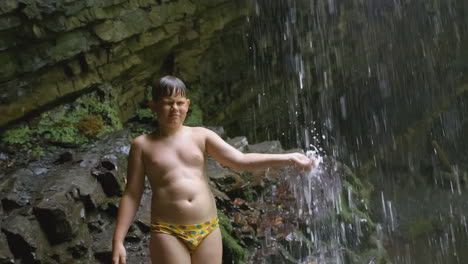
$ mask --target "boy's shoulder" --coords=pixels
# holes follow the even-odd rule
[[[145,143],[147,142],[147,137],[146,139],[147,135],[145,134],[138,136],[132,139],[131,144],[133,146],[140,146],[140,147]]]
[[[213,134],[215,134],[216,133],[207,128],[203,127],[186,127],[194,134],[205,136],[209,136]]]
[[[207,129],[203,127],[198,127],[198,126],[196,127],[186,126],[186,128],[193,132],[200,133],[206,133],[206,131]]]

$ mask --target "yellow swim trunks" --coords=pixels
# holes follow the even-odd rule
[[[155,222],[151,224],[151,232],[162,233],[172,235],[182,240],[186,245],[191,253],[193,252],[206,236],[207,236],[214,230],[219,227],[219,220],[216,216],[216,218],[197,224],[193,225],[189,225],[173,224],[161,222]]]

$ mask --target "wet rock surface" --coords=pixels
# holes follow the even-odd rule
[[[103,263],[107,263],[106,257],[110,255],[112,237],[119,195],[121,195],[125,175],[119,171],[125,171],[129,140],[128,132],[121,131],[106,136],[96,143],[77,149],[50,153],[48,157],[43,160],[32,162],[24,168],[12,169],[4,175],[0,190],[0,199],[2,203],[1,225],[2,235],[0,239],[0,244],[7,244],[0,252],[0,260],[6,263],[67,263],[71,261],[75,263],[96,263],[101,259]],[[95,176],[97,167],[99,173],[111,175],[111,181],[100,180]],[[110,193],[110,187],[117,189]]]
[[[52,152],[45,159],[29,163],[25,168],[12,169],[3,174],[0,195],[2,205],[0,209],[1,225],[0,245],[7,245],[0,248],[0,263],[109,263],[112,249],[111,244],[118,207],[118,203],[124,187],[126,171],[126,161],[129,151],[130,137],[127,130],[106,134],[98,141],[78,149]],[[359,211],[363,206],[356,202],[354,207],[346,209],[347,214],[338,220],[329,216],[336,210],[337,195],[343,192],[343,184],[357,179],[336,161],[328,160],[321,177],[311,177],[290,169],[273,169],[252,173],[240,172],[225,167],[208,158],[206,169],[210,185],[218,205],[223,241],[225,263],[264,263],[274,259],[298,261],[302,258],[298,251],[319,250],[318,240],[311,242],[311,218],[318,224],[333,222],[327,231],[332,232],[340,223],[354,224],[362,219],[366,220],[359,228],[363,230],[359,237],[364,240],[373,230],[368,221],[364,210]],[[151,191],[147,180],[140,207],[125,239],[129,263],[149,263],[148,241],[150,229],[150,213]],[[245,136],[226,140],[237,148],[245,151],[284,152],[277,140],[249,146]],[[323,244],[329,241],[322,237]]]
[[[4,264],[9,263],[14,263],[14,257],[8,246],[8,242],[5,234],[3,233],[4,232],[0,233],[0,263]]]
[[[138,0],[124,1],[120,0],[100,1],[62,0],[45,1],[33,0],[24,1],[4,0],[0,2],[0,92],[1,98],[0,111],[6,113],[0,117],[0,127],[29,114],[40,112],[56,103],[62,103],[64,98],[74,97],[102,85],[110,85],[115,93],[122,120],[126,121],[145,99],[145,90],[148,82],[156,75],[161,76],[176,68],[186,82],[199,86],[199,64],[209,64],[204,54],[209,53],[209,48],[219,42],[219,33],[224,29],[239,35],[244,34],[231,26],[244,21],[249,12],[247,1],[236,1],[214,0],[209,2],[184,0],[163,1],[149,0]]]

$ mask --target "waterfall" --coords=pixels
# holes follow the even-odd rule
[[[290,174],[288,185],[297,202],[288,212],[296,216],[287,218],[297,222],[297,229],[305,238],[293,232],[287,235],[290,245],[278,243],[289,262],[312,263],[375,263],[374,253],[367,258],[355,258],[347,251],[358,248],[360,253],[375,250],[392,263],[467,263],[468,256],[464,249],[468,243],[466,219],[467,210],[466,189],[468,182],[468,77],[467,54],[468,36],[468,2],[461,0],[435,1],[333,0],[285,0],[281,1],[255,0],[255,13],[248,18],[246,28],[253,87],[258,87],[257,103],[249,115],[254,115],[248,136],[257,140],[279,138],[287,146],[308,151],[319,145],[319,155],[325,157],[322,168],[313,175]],[[373,244],[363,240],[363,226],[372,229]],[[362,192],[369,192],[368,201],[357,205]],[[346,181],[342,173],[348,169],[347,175],[355,175]],[[360,181],[361,190],[356,190],[356,178]],[[369,219],[362,216],[363,212],[370,213]],[[275,116],[274,120],[268,116],[273,112]],[[374,222],[364,225],[370,218]]]

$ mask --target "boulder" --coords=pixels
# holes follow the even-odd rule
[[[9,264],[9,263],[13,264],[14,262],[14,257],[12,253],[9,248],[7,239],[5,235],[1,231],[0,233],[0,264]]]
[[[72,240],[85,217],[85,211],[83,203],[77,202],[70,196],[68,192],[55,192],[54,190],[50,190],[50,192],[46,192],[43,196],[47,197],[34,206],[34,213],[38,220],[48,239],[51,244],[56,244]]]
[[[248,142],[247,138],[244,136],[241,136],[226,140],[226,142],[238,150],[242,152],[244,152],[249,143]]]
[[[78,179],[73,182],[75,186],[80,199],[83,203],[86,209],[89,210],[101,207],[107,202],[107,198],[101,185],[97,183],[97,179],[88,174],[86,177],[84,173],[82,178],[87,178],[87,180]]]
[[[240,188],[245,184],[244,180],[238,172],[229,169],[221,166],[221,165],[209,157],[206,164],[206,173],[210,180],[214,182],[216,187],[222,192],[228,192]],[[221,198],[224,195],[219,194]]]
[[[223,127],[219,126],[210,126],[206,127],[206,128],[211,130],[217,134],[219,135],[217,136],[224,137],[226,133]]]
[[[84,263],[87,263],[86,259],[90,259],[91,258],[89,246],[92,242],[92,238],[90,234],[89,229],[83,224],[78,230],[75,239],[66,245],[66,252],[60,255],[66,260],[73,259],[81,259],[85,260]],[[63,263],[69,263],[64,261]]]
[[[206,174],[208,177],[208,178],[213,180],[218,179],[224,178],[226,176],[225,175],[230,171],[219,164],[219,163],[210,157],[209,156],[206,162],[206,166],[205,171],[206,169]]]
[[[283,152],[283,150],[280,141],[266,141],[256,144],[250,145],[247,147],[247,151],[253,153],[278,153]]]
[[[212,192],[214,197],[219,201],[229,201],[230,199],[228,195],[221,191],[217,188],[215,183],[211,182],[210,183],[210,188]]]
[[[4,0],[0,1],[0,14],[3,14],[8,13],[18,8],[19,2],[18,0]]]
[[[12,28],[17,27],[21,25],[21,19],[17,16],[8,15],[6,16],[1,16],[0,19],[0,30],[3,30]]]
[[[92,171],[92,175],[94,175],[101,184],[104,191],[107,196],[120,196],[123,194],[124,186],[124,178],[122,174],[119,169],[118,163],[118,159],[114,154],[110,154],[105,156],[101,159],[99,163]]]
[[[108,228],[102,232],[95,234],[93,234],[93,241],[91,247],[92,250],[96,259],[107,262],[107,261],[111,259],[112,253],[112,243],[114,227],[110,227]]]
[[[17,214],[18,215],[12,215],[3,220],[2,226],[2,230],[5,234],[7,238],[9,247],[15,258],[20,259],[25,263],[38,263],[41,258],[49,251],[49,244],[42,231],[38,223],[34,217]],[[27,214],[27,212],[22,212],[23,214]]]
[[[34,173],[31,169],[23,168],[25,169],[20,169],[4,176],[5,180],[0,185],[1,200],[3,209],[8,212],[18,208],[30,205],[33,200],[34,195],[38,192],[38,188],[40,188],[40,182],[42,181],[43,175],[34,175]]]

